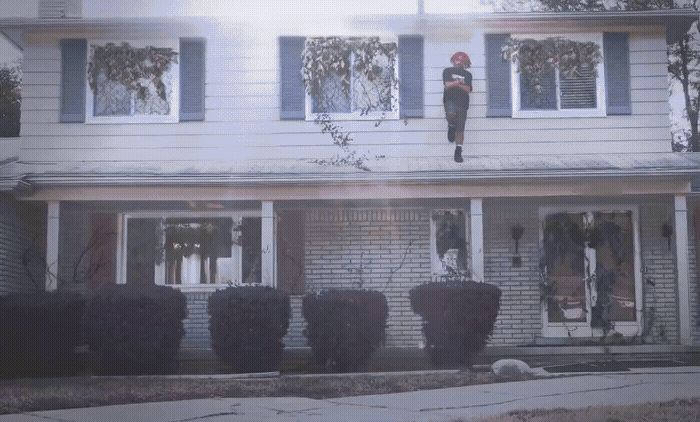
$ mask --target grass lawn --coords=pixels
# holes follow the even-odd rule
[[[532,376],[497,376],[488,372],[476,372],[463,371],[456,373],[423,373],[304,376],[290,375],[265,379],[235,379],[205,378],[199,379],[148,377],[78,377],[68,378],[0,380],[0,415],[19,412],[135,403],[223,397],[246,397],[287,396],[317,398],[324,398],[400,392],[532,379]]]
[[[602,422],[626,422],[657,421],[692,422],[700,421],[700,397],[689,400],[681,399],[668,402],[628,406],[596,406],[575,410],[560,409],[548,410],[517,411],[501,416],[477,420],[481,422],[557,422],[561,421],[572,422],[587,422],[591,421]]]

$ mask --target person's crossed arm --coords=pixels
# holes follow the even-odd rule
[[[458,88],[462,90],[467,93],[469,93],[473,90],[470,84],[465,84],[458,80],[452,80],[454,81],[449,81],[444,83],[445,88]]]

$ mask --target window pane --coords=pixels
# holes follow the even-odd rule
[[[240,236],[237,243],[242,246],[242,282],[256,284],[261,283],[261,218],[243,218],[239,228],[240,232]]]
[[[233,254],[232,241],[232,220],[228,218],[196,219],[176,219],[172,218],[166,220],[164,226],[164,245],[165,253],[164,284],[215,284],[234,283],[238,277],[238,254]]]
[[[391,83],[393,70],[389,63],[388,57],[384,55],[380,55],[376,59],[372,68],[372,78],[368,77],[364,72],[356,71],[353,72],[352,88],[352,94],[353,110],[363,113],[387,111],[391,111]]]
[[[547,313],[549,322],[586,322],[585,259],[584,226],[583,216],[579,214],[556,214],[546,217],[543,231],[548,280],[552,289],[547,298]]]
[[[110,63],[110,72],[101,71],[97,76],[94,98],[93,115],[98,116],[164,115],[170,114],[173,88],[176,84],[176,75],[173,70],[174,65],[170,64],[161,76],[155,77],[147,72],[145,77],[142,70],[148,70],[154,67],[147,57],[146,51],[155,47],[137,48],[120,46],[114,48],[114,54],[127,55],[132,59],[118,62],[118,55],[114,65]],[[140,75],[134,82],[127,84],[120,82],[123,75],[135,76]],[[91,45],[96,49],[104,47],[103,45]]]
[[[157,218],[150,219],[129,219],[128,223],[127,266],[127,278],[126,282],[131,284],[148,285],[155,283],[155,265],[163,260],[162,250],[160,246],[161,240],[160,230],[161,224],[161,219]]]
[[[562,109],[572,109],[593,108],[597,108],[596,83],[596,76],[593,67],[589,65],[585,65],[580,68],[576,74],[568,76],[562,73],[560,75],[560,92],[561,96],[560,103]]]
[[[312,111],[315,113],[332,113],[351,112],[351,102],[349,93],[344,90],[343,85],[343,80],[349,81],[350,75],[340,75],[336,73],[331,73],[321,80],[321,91],[318,96],[313,99]]]
[[[435,223],[435,243],[434,247],[441,265],[440,274],[449,274],[455,272],[465,273],[468,272],[465,213],[460,210],[453,210],[451,211],[437,211],[433,213],[433,219]]]
[[[635,284],[633,226],[631,213],[626,213],[596,213],[594,217],[597,237],[596,254],[596,273],[598,280],[598,296],[596,305],[593,309],[593,325],[597,318],[605,317],[602,312],[608,312],[610,321],[636,321],[635,302]]]
[[[172,94],[172,80],[173,78],[171,73],[167,73],[162,76],[162,94],[156,85],[152,81],[146,82],[140,93],[135,93],[134,106],[134,115],[167,115],[170,111],[169,99]]]
[[[261,218],[241,218],[234,220],[228,217],[218,218],[132,218],[128,220],[127,269],[128,281],[137,283],[177,285],[261,283]]]
[[[520,74],[520,88],[521,110],[557,110],[556,87],[556,70],[551,68],[541,77],[539,87],[531,84],[526,77]]]
[[[97,89],[95,94],[94,107],[94,116],[108,116],[131,115],[131,92],[122,84],[116,81],[110,80],[103,73],[99,73],[97,80]]]

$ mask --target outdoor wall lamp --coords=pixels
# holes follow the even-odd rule
[[[512,260],[512,267],[520,267],[522,264],[522,259],[519,255],[519,242],[523,235],[525,230],[523,226],[519,224],[517,224],[511,227],[511,236],[514,241],[515,251],[515,255]]]
[[[667,239],[668,247],[669,250],[671,250],[671,239],[673,235],[673,228],[671,224],[667,222],[662,225],[661,232],[662,236]]]

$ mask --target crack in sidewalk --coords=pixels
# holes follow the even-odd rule
[[[493,406],[512,403],[529,399],[533,399],[542,398],[562,396],[577,394],[604,391],[617,390],[648,384],[648,382],[641,381],[641,382],[612,387],[597,388],[558,393],[555,393],[517,398],[498,402],[460,406],[447,407],[429,408],[424,408],[417,410],[420,412],[425,412],[445,410],[452,410],[473,408]]]
[[[29,416],[40,419],[43,419],[54,422],[76,422],[75,420],[71,419],[66,419],[55,417],[47,416],[29,412],[21,412],[17,414],[19,414]]]
[[[304,413],[321,410],[324,408],[322,407],[318,407],[302,409],[294,410],[285,410],[260,406],[258,406],[259,408],[271,411],[276,412],[277,415],[289,414]]]
[[[230,411],[213,413],[189,418],[174,420],[170,422],[187,422],[199,420],[204,420],[212,417],[225,416],[235,416],[242,415],[242,413],[236,412],[232,410]],[[241,406],[240,402],[229,406],[232,408],[236,407]]]
[[[221,412],[215,413],[199,416],[183,419],[179,419],[170,422],[187,422],[199,420],[203,420],[214,417],[223,416],[237,416],[242,414],[240,413],[232,411],[228,412]]]

